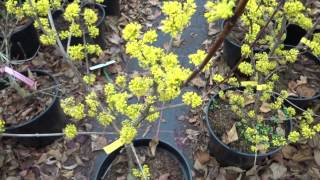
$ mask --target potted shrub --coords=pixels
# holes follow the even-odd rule
[[[157,154],[161,155],[162,148],[169,150],[175,155],[175,163],[187,166],[185,162],[181,157],[172,147],[166,146],[164,142],[159,141],[158,134],[150,143],[150,140],[136,141],[136,148],[133,143],[140,129],[147,123],[152,123],[158,120],[161,111],[166,109],[179,107],[188,105],[194,108],[202,105],[202,99],[197,93],[189,91],[182,95],[183,103],[174,105],[167,105],[167,103],[175,99],[181,95],[182,91],[182,85],[191,73],[190,69],[185,68],[179,63],[177,55],[169,49],[165,49],[152,45],[158,38],[157,33],[155,29],[148,29],[145,33],[141,33],[143,27],[139,24],[134,22],[128,24],[123,30],[123,38],[127,41],[126,48],[126,52],[133,58],[137,59],[144,73],[140,73],[133,75],[119,74],[115,79],[115,83],[109,83],[105,84],[103,91],[96,91],[91,87],[85,97],[76,99],[72,97],[64,99],[61,103],[65,113],[74,120],[79,120],[85,118],[93,118],[97,119],[100,125],[105,126],[111,125],[117,129],[117,125],[114,121],[118,120],[121,125],[118,139],[104,148],[105,152],[109,155],[99,172],[99,177],[108,169],[118,168],[116,164],[109,165],[116,155],[123,155],[119,153],[122,146],[124,146],[127,159],[121,166],[128,167],[123,174],[126,178],[151,179],[159,178],[158,170],[151,163],[154,161],[148,161],[141,163],[138,157],[142,152],[150,152],[148,145],[153,147]],[[164,2],[162,10],[167,16],[161,23],[163,26],[163,31],[171,36],[170,48],[174,39],[180,34],[187,25],[195,11],[196,3],[192,0],[183,3],[177,2]],[[185,168],[176,169],[181,172],[168,171],[168,177],[172,177],[178,179],[190,179],[190,173],[189,168]],[[64,132],[67,138],[73,138],[79,133],[75,124],[68,124],[64,130]],[[202,59],[205,54],[202,50],[189,56],[192,63],[196,64]],[[83,79],[89,87],[95,84],[95,74],[85,75]],[[158,162],[160,157],[156,155],[155,161]],[[103,97],[106,105],[99,100]],[[140,143],[147,148],[139,147]],[[177,23],[178,18],[181,22]],[[109,174],[107,177],[113,176]]]
[[[0,25],[1,29],[0,40],[1,41],[8,43],[8,50],[10,54],[10,58],[13,60],[26,60],[31,58],[35,56],[40,46],[39,38],[36,30],[33,24],[33,20],[29,18],[24,16],[21,12],[22,12],[22,8],[17,8],[17,1],[9,1],[5,2],[1,1],[0,4]]]
[[[264,27],[264,33],[260,34],[259,41],[255,42],[254,50],[255,52],[268,51],[268,47],[273,41],[274,34],[278,34],[282,23],[286,26],[283,30],[282,43],[293,46],[297,45],[308,29],[309,30],[312,26],[312,20],[307,15],[307,10],[301,2],[297,1],[274,1],[270,2],[258,1],[249,1],[242,16],[236,26],[224,41],[223,52],[223,58],[231,68],[238,64],[241,57],[241,49],[254,42],[259,31]],[[205,5],[208,10],[205,14],[205,16],[210,23],[221,19],[218,24],[222,30],[224,26],[224,19],[232,16],[232,12],[235,2],[232,0],[224,0],[214,3],[210,1]],[[268,21],[271,17],[272,21]],[[263,25],[268,24],[268,27]]]
[[[211,99],[206,110],[206,122],[208,127],[212,145],[210,150],[221,164],[228,166],[237,166],[246,169],[253,167],[267,157],[280,150],[280,148],[290,142],[295,142],[300,139],[307,139],[313,137],[319,130],[319,124],[312,119],[315,114],[310,110],[304,110],[287,100],[289,95],[287,88],[279,87],[278,84],[281,77],[279,73],[284,66],[290,71],[290,65],[302,61],[299,55],[299,49],[293,48],[288,50],[283,44],[284,36],[287,25],[286,18],[294,18],[291,8],[302,3],[288,1],[284,3],[285,16],[278,17],[277,14],[280,8],[272,8],[272,13],[276,19],[274,22],[283,22],[281,23],[272,23],[274,17],[271,15],[264,26],[258,28],[252,33],[244,33],[244,37],[248,39],[249,44],[243,44],[241,48],[241,53],[242,59],[248,59],[248,61],[241,61],[237,69],[243,74],[251,78],[249,81],[241,80],[234,77],[229,77],[225,78],[219,74],[214,75],[214,79],[217,83],[226,82],[230,85],[237,87],[224,90],[222,90]],[[254,42],[260,42],[265,43],[265,51],[256,52],[253,48]],[[291,120],[296,120],[299,125],[298,131],[291,131]],[[217,11],[210,13],[208,17],[212,17],[226,18]],[[212,5],[216,8],[221,6],[226,7],[226,0]],[[269,32],[273,32],[273,36],[267,35],[269,31],[264,31],[269,25],[270,22],[273,28]],[[301,114],[296,113],[295,108],[302,110]],[[290,106],[286,106],[284,102],[289,102]],[[314,29],[314,25],[311,24],[310,30]],[[232,3],[227,6],[232,9]],[[281,3],[275,7],[282,7]],[[262,36],[256,36],[263,32]],[[250,9],[250,1],[248,5]]]

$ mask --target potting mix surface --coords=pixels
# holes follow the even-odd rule
[[[144,165],[148,165],[150,173],[150,179],[157,179],[180,180],[185,180],[181,166],[181,165],[174,155],[164,149],[158,148],[157,149],[154,156],[149,147],[137,147],[136,150],[140,163]],[[111,167],[107,169],[104,176],[100,179],[105,180],[112,180],[127,179],[128,175],[128,164],[129,160],[127,155],[124,150],[120,155],[117,156],[115,160],[112,161]]]
[[[31,88],[19,80],[15,79],[11,80],[17,83],[16,87],[8,86],[0,90],[0,118],[5,119],[7,127],[20,125],[18,124],[22,123],[26,123],[26,121],[29,121],[37,116],[41,113],[47,110],[47,109],[52,103],[56,95],[58,86],[48,75],[39,75],[29,72],[27,76],[28,77],[36,82],[37,86],[36,89]]]
[[[178,149],[187,159],[192,169],[193,179],[202,180],[225,179],[229,180],[238,179],[320,179],[320,136],[317,135],[313,138],[300,143],[287,145],[281,151],[269,158],[262,164],[247,171],[236,167],[221,167],[208,150],[209,135],[204,121],[203,109],[191,110],[185,107],[162,112],[160,120],[149,126],[139,133],[139,137],[153,137],[158,134],[162,140],[168,142]],[[45,148],[39,149],[27,148],[18,144],[12,139],[4,138],[0,139],[0,179],[7,180],[35,180],[42,179],[49,180],[60,179],[91,180],[98,169],[100,155],[104,153],[101,149],[119,137],[113,129],[108,126],[107,131],[116,135],[112,136],[88,136],[80,135],[72,140],[61,138]],[[121,0],[121,17],[107,17],[105,23],[107,30],[105,38],[107,46],[100,57],[92,57],[89,66],[107,62],[111,60],[117,61],[105,69],[105,74],[101,68],[94,72],[97,76],[97,82],[93,87],[97,90],[103,90],[104,85],[120,73],[126,73],[130,74],[140,70],[135,60],[131,61],[124,52],[125,44],[121,34],[123,27],[130,22],[139,22],[143,25],[155,28],[163,16],[160,10],[161,1],[155,0],[138,1],[134,0]],[[63,60],[60,52],[52,47],[46,47],[42,46],[37,56],[31,61],[16,66],[15,70],[22,71],[29,69],[45,69],[57,79],[61,98],[73,96],[81,99],[85,93],[84,89],[75,73]],[[200,48],[207,50],[218,34],[220,27],[213,23],[207,24],[203,14],[205,10],[204,5],[207,0],[196,0],[197,6],[197,11],[193,18],[191,23],[173,49],[174,52],[180,55],[182,64],[187,67],[191,66],[187,61],[187,56]],[[175,160],[159,149],[155,159],[150,156],[149,148],[137,148],[141,160],[150,165],[150,169],[153,174],[153,179],[164,180],[181,178],[181,173]],[[221,57],[221,49],[213,58],[218,62],[218,66],[197,76],[191,83],[193,90],[197,90],[200,94],[205,95],[204,104],[216,93],[211,91],[211,87],[215,86],[211,76],[216,73],[226,74],[229,69]],[[38,93],[37,97],[45,96],[47,100],[35,101],[26,107],[32,106],[32,110],[20,107],[24,104],[17,104],[8,112],[31,117],[38,113],[39,109],[44,109],[51,99],[50,90],[45,93]],[[123,155],[118,157],[106,179],[126,179],[127,167],[126,157]],[[1,93],[0,102],[0,118],[6,119],[7,111],[3,111],[10,106],[2,104],[11,104],[19,99],[13,90],[4,97]],[[295,83],[306,79],[309,86],[318,85],[320,77],[314,74],[319,70],[312,67],[308,67],[309,74],[299,75],[295,75]],[[88,118],[76,123],[79,131],[102,131],[95,119]],[[160,33],[157,46],[166,47],[169,37]],[[233,115],[222,118],[226,130],[231,128],[233,122],[225,121]],[[40,83],[44,80],[39,79],[38,91],[52,86],[52,84]],[[86,71],[85,63],[76,64],[84,75]],[[315,113],[320,114],[320,105],[316,105],[313,109]],[[15,115],[11,123],[20,123]],[[283,83],[286,90],[291,79]],[[182,101],[179,97],[172,105]],[[220,89],[225,89],[226,85],[219,85]],[[158,132],[158,122],[161,126]],[[315,86],[314,91],[319,87]]]

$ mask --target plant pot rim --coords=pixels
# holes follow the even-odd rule
[[[28,17],[27,20],[27,22],[25,24],[18,26],[15,27],[11,35],[11,36],[19,32],[24,30],[30,26],[32,23],[33,25],[34,20],[33,19]],[[0,37],[3,38],[2,33],[0,33]]]
[[[233,39],[229,37],[231,36],[226,36],[225,40],[229,41],[229,42],[235,46],[239,47],[240,49],[241,47],[241,45],[237,43],[233,40],[231,40]],[[224,24],[226,21],[222,19],[218,21],[220,28],[221,31],[225,30],[224,29]]]
[[[212,97],[209,101],[207,106],[204,111],[205,113],[205,118],[207,126],[208,129],[210,134],[225,148],[232,152],[233,153],[250,157],[256,157],[254,156],[260,157],[264,157],[269,156],[281,150],[283,146],[281,146],[265,153],[255,155],[255,153],[249,153],[245,152],[237,151],[236,150],[231,148],[220,140],[220,138],[215,134],[213,129],[211,126],[210,121],[208,116],[209,112],[209,108],[212,103],[215,99],[219,98],[218,93],[212,96]],[[224,89],[221,91],[240,89],[237,87],[229,87]],[[289,133],[292,129],[292,120],[288,120],[290,124],[290,126]]]
[[[17,129],[22,127],[32,122],[36,121],[48,111],[54,104],[57,101],[58,97],[58,88],[56,87],[52,90],[54,91],[54,95],[52,100],[50,104],[40,113],[36,116],[35,116],[28,120],[22,122],[15,125],[11,125],[11,126],[5,128],[6,132],[7,130],[9,131]],[[52,75],[45,71],[36,69],[34,69],[29,71],[34,72],[49,76],[52,81],[56,85],[57,85],[57,81],[56,80]],[[22,71],[22,73],[26,72],[27,71]]]
[[[176,160],[178,161],[181,166],[182,170],[186,172],[184,173],[183,174],[185,175],[187,179],[185,180],[192,180],[191,168],[190,167],[187,160],[183,154],[175,147],[168,142],[167,142],[160,140],[159,141],[158,147],[162,148],[166,150],[171,154],[177,158]],[[124,147],[122,146],[115,151],[108,155],[104,153],[103,154],[101,162],[97,165],[97,170],[98,171],[94,172],[93,178],[94,180],[98,180],[99,175],[100,175],[105,172],[101,172],[102,170],[105,171],[110,167],[108,166],[105,168],[103,168],[106,162],[110,161],[112,164],[112,162],[114,159],[113,155],[117,155],[118,152]],[[138,138],[133,141],[134,145],[138,144],[138,146],[145,146],[140,144],[147,144],[153,139],[151,138]]]
[[[98,21],[95,23],[97,27],[98,26],[105,20],[105,13],[106,15],[104,7],[100,4],[97,3],[87,2],[83,4],[81,8],[85,8],[85,6],[89,6],[92,5],[97,9],[100,11],[101,11],[101,17],[99,16],[99,12],[98,15]]]

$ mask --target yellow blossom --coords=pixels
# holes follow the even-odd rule
[[[78,133],[76,126],[73,124],[67,124],[63,131],[67,139],[72,139],[76,137]]]
[[[188,92],[186,93],[182,96],[183,100],[184,103],[191,106],[193,108],[195,108],[201,105],[202,103],[202,98],[194,92]]]

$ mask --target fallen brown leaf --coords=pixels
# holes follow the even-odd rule
[[[211,157],[209,153],[207,152],[201,151],[196,152],[196,156],[195,154],[197,160],[202,164],[205,164],[210,161]]]
[[[260,112],[265,113],[267,113],[271,111],[271,104],[264,102],[263,103],[260,108]]]
[[[296,88],[296,91],[299,96],[308,97],[313,97],[316,93],[315,89],[312,88],[305,84],[303,85],[301,85]]]
[[[230,144],[230,143],[238,140],[239,139],[235,124],[233,124],[232,128],[226,133],[223,135],[222,140],[225,144]]]
[[[272,163],[270,167],[269,167],[271,170],[273,175],[273,179],[278,179],[282,178],[286,175],[287,171],[287,168],[285,166],[278,163]]]

